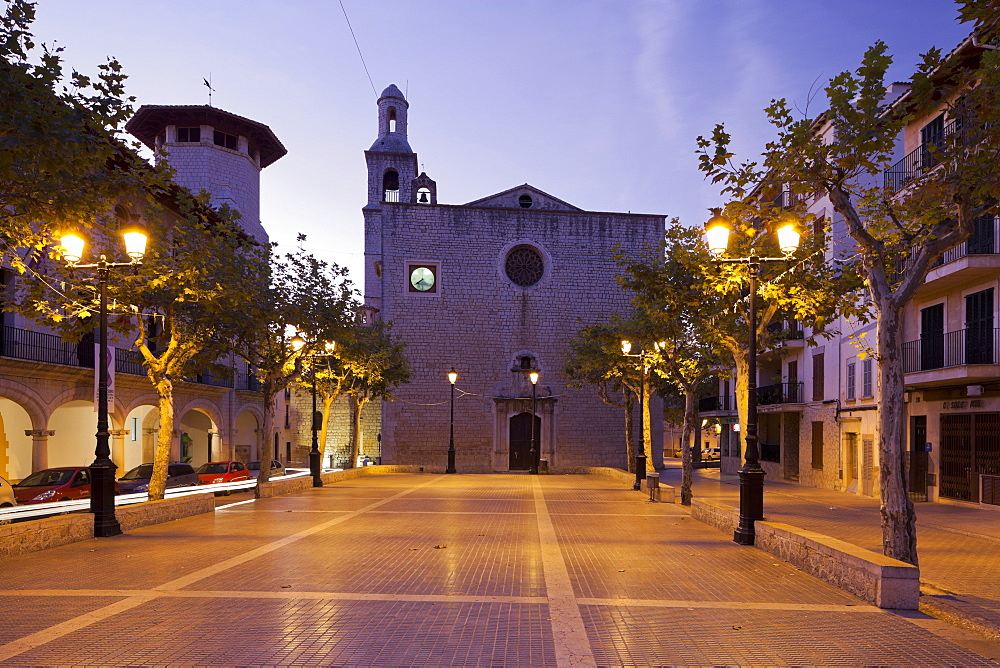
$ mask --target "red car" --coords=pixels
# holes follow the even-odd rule
[[[239,461],[225,461],[221,462],[207,462],[196,470],[201,484],[207,484],[227,482],[235,482],[249,479],[250,473],[245,464]]]
[[[44,503],[89,498],[91,490],[90,481],[90,473],[87,467],[60,467],[41,470],[33,473],[12,487],[18,504]],[[117,482],[114,488],[117,494]]]

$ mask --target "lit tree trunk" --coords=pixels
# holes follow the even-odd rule
[[[646,459],[646,472],[651,473],[656,472],[658,468],[662,468],[662,461],[660,467],[657,467],[652,455],[652,444],[650,414],[650,396],[651,398],[650,384],[647,377],[648,373],[644,370],[643,372],[641,389],[642,393],[642,437],[643,449]]]
[[[633,426],[634,412],[634,401],[629,394],[629,390],[624,388],[625,399],[622,406],[625,419],[626,458],[627,458],[626,468],[629,472],[634,473],[635,465],[635,443]]]
[[[326,454],[328,428],[332,404],[336,399],[333,397],[324,397],[323,400],[322,416],[319,445],[322,453]]]
[[[695,389],[693,385],[685,388],[685,403],[682,433],[682,472],[681,501],[682,505],[691,505],[692,493],[692,448],[688,445],[690,441],[694,424],[697,419],[697,414],[695,410]]]
[[[736,438],[737,448],[737,454],[741,463],[745,448],[743,439],[745,435],[748,416],[749,382],[749,361],[746,352],[741,349],[738,354],[734,351],[734,362],[736,371],[735,384],[736,401],[739,424],[741,429]]]
[[[153,383],[157,393],[160,424],[157,436],[157,444],[154,455],[153,470],[148,489],[148,500],[162,500],[164,496],[173,436],[174,416],[174,408],[172,390],[172,381],[163,374],[156,374],[149,372],[150,378],[157,377]]]
[[[916,519],[908,488],[908,473],[905,463],[905,407],[902,400],[904,391],[902,359],[900,353],[902,311],[888,299],[876,304],[879,314],[876,331],[878,358],[879,386],[878,434],[883,552],[888,556],[917,566]]]
[[[273,458],[274,406],[274,400],[277,392],[275,379],[269,373],[261,383],[261,389],[264,404],[263,409],[262,442],[260,447],[259,458],[261,463],[260,470],[255,488],[255,498],[260,498],[260,485],[269,481],[270,467],[270,462]]]
[[[363,441],[362,420],[362,416],[363,406],[368,402],[366,398],[351,394],[350,399],[352,413],[353,423],[349,468],[353,468],[357,465],[357,461],[360,454]]]

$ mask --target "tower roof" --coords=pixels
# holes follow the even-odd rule
[[[199,125],[203,123],[210,125],[220,131],[232,134],[246,136],[259,152],[261,168],[266,167],[285,155],[288,151],[268,126],[244,117],[207,105],[142,105],[124,128],[149,148],[155,148],[155,138],[166,125]]]
[[[391,84],[384,89],[379,98],[379,102],[384,98],[396,98],[402,101],[408,105],[403,94],[395,84]]]

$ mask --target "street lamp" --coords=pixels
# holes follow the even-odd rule
[[[749,343],[747,420],[745,432],[745,462],[738,472],[740,480],[740,492],[739,523],[734,532],[734,541],[743,545],[753,545],[755,538],[755,520],[763,520],[763,485],[765,473],[759,463],[759,442],[757,430],[757,327],[757,286],[762,264],[766,262],[787,262],[791,254],[797,249],[800,238],[796,216],[787,211],[778,218],[776,229],[782,257],[762,257],[752,252],[749,256],[741,258],[721,258],[728,246],[728,239],[732,229],[730,222],[720,214],[719,210],[713,210],[713,216],[706,224],[706,240],[715,263],[743,263],[749,267]]]
[[[535,420],[537,400],[536,395],[536,391],[539,374],[537,371],[533,371],[528,374],[532,385],[532,408],[530,438],[530,447],[529,456],[530,460],[529,467],[529,474],[538,475],[538,449],[536,446],[536,441]]]
[[[324,352],[316,352],[311,355],[311,377],[312,385],[311,390],[312,398],[311,447],[309,455],[310,471],[313,480],[312,487],[323,487],[324,483],[321,476],[321,453],[318,446],[318,431],[323,416],[317,412],[317,391],[316,368],[315,360],[325,357],[327,358],[335,353],[336,347],[336,342],[327,342],[324,347]],[[297,344],[293,336],[293,348],[300,350],[305,343]]]
[[[640,352],[635,354],[631,354],[632,344],[630,340],[621,340],[621,346],[622,354],[627,357],[643,358],[643,366],[640,378],[640,390],[639,394],[640,404],[640,447],[636,449],[634,457],[635,478],[633,489],[637,491],[641,489],[642,480],[646,479],[645,432],[645,420],[644,401],[646,377],[649,369],[648,360],[655,358],[655,353]],[[667,347],[667,342],[657,342],[653,344],[657,350],[662,351]]]
[[[121,229],[130,262],[120,263],[109,262],[103,253],[97,263],[80,264],[86,243],[83,237],[75,233],[66,233],[60,240],[63,250],[63,257],[69,266],[76,269],[96,269],[99,289],[99,352],[97,364],[98,390],[98,409],[95,460],[90,466],[91,486],[90,509],[94,516],[94,537],[107,537],[121,534],[122,530],[115,514],[114,486],[116,466],[110,457],[108,413],[107,295],[106,288],[111,268],[139,266],[144,255],[147,238],[144,228],[137,224],[128,224]]]
[[[455,458],[454,433],[454,396],[455,384],[458,378],[458,374],[453,367],[447,375],[450,385],[450,421],[449,434],[448,465],[446,471],[447,475],[456,473]]]

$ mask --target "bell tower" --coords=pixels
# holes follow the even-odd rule
[[[366,208],[380,208],[381,203],[411,202],[412,181],[417,175],[417,157],[407,142],[407,121],[408,103],[396,85],[391,84],[382,93],[377,102],[378,110],[378,137],[365,155],[368,168],[368,202]]]

